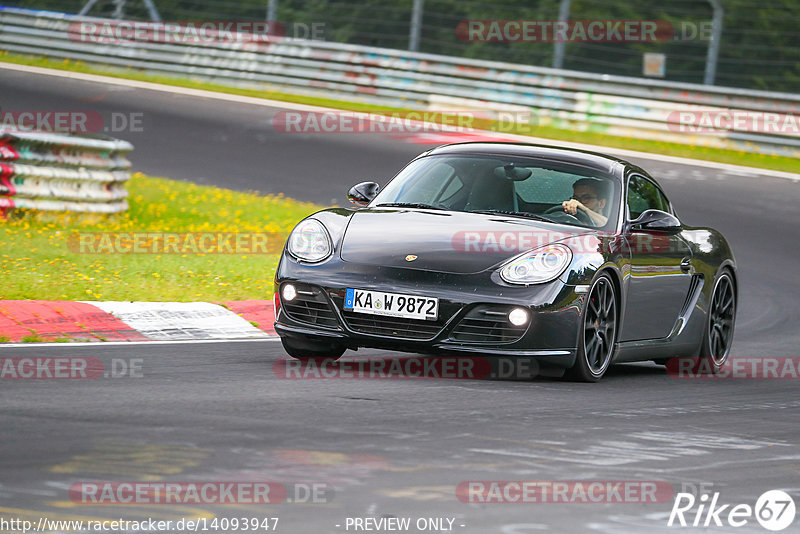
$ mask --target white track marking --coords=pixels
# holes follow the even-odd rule
[[[219,305],[206,302],[138,302],[92,301],[87,303],[113,316],[148,338],[158,340],[218,339],[241,338],[264,338],[270,335],[235,313]]]
[[[125,341],[103,342],[80,342],[58,343],[49,342],[37,343],[16,343],[0,344],[0,352],[5,349],[10,348],[34,348],[38,349],[47,348],[95,347],[99,348],[111,346],[128,346],[141,345],[156,346],[154,345],[193,344],[232,343],[254,342],[258,343],[279,341],[279,337],[276,335],[268,338],[252,339],[225,339],[203,340],[178,340],[160,341],[156,340],[150,341]]]

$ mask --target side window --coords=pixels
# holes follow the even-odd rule
[[[669,202],[657,186],[649,180],[643,177],[634,175],[629,179],[628,188],[627,204],[629,211],[631,220],[638,218],[643,212],[649,209],[657,209],[670,213]]]

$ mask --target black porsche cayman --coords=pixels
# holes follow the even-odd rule
[[[275,281],[276,329],[288,354],[297,358],[338,358],[348,349],[372,347],[411,352],[538,357],[542,364],[564,367],[574,379],[598,381],[612,363],[645,360],[663,362],[675,356],[695,356],[713,370],[722,366],[728,356],[733,335],[737,301],[736,267],[731,249],[719,231],[683,225],[661,188],[644,170],[625,161],[597,153],[547,146],[504,143],[462,143],[437,147],[416,157],[382,189],[373,181],[353,186],[347,196],[357,208],[330,208],[314,214],[300,222],[291,233],[277,269]]]

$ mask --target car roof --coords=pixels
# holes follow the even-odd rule
[[[457,155],[480,154],[501,156],[505,155],[524,156],[580,165],[610,174],[621,176],[620,166],[625,167],[633,167],[630,163],[621,159],[595,152],[556,146],[522,143],[500,142],[467,142],[444,145],[437,147],[427,152],[421,156],[452,154]]]

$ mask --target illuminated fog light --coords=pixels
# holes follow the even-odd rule
[[[528,323],[529,319],[529,313],[526,309],[522,308],[515,308],[508,314],[508,318],[511,323],[516,326],[522,326]]]
[[[291,284],[285,284],[282,289],[282,296],[284,300],[288,302],[294,300],[297,295],[297,292],[295,286]]]

